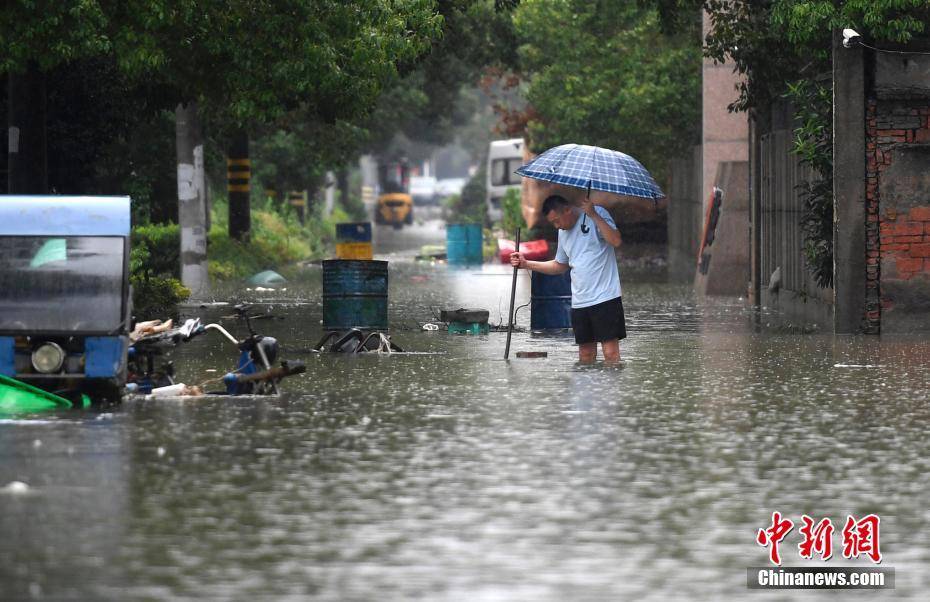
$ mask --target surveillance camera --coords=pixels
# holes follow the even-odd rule
[[[854,30],[849,28],[843,29],[843,46],[848,49],[852,43],[856,43],[860,41],[861,36]]]

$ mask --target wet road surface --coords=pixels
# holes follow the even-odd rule
[[[252,293],[252,300],[279,318],[259,322],[264,332],[280,337],[287,355],[307,361],[308,372],[286,383],[279,399],[129,400],[112,412],[74,412],[0,422],[0,599],[130,600],[196,599],[445,600],[661,600],[926,599],[930,578],[928,456],[930,343],[917,339],[761,333],[753,325],[753,315],[737,300],[696,301],[686,287],[657,282],[654,274],[623,272],[629,331],[620,365],[578,365],[571,337],[515,333],[512,349],[548,351],[548,359],[502,361],[505,335],[459,336],[419,330],[442,306],[489,308],[494,322],[506,312],[511,271],[505,265],[458,269],[406,259],[410,247],[442,240],[442,230],[424,223],[412,246],[399,237],[378,252],[390,260],[390,316],[394,341],[417,354],[351,357],[305,353],[321,335],[320,268],[312,266],[284,292]],[[831,518],[837,528],[832,565],[872,566],[870,562],[842,560],[840,531],[846,516],[880,515],[883,564],[897,570],[894,592],[759,592],[746,590],[746,566],[765,566],[768,551],[754,542],[757,529],[767,527],[774,509],[800,523],[800,514]],[[195,384],[220,375],[234,363],[231,344],[202,336],[177,351],[179,380]],[[797,527],[781,544],[786,566],[800,565]],[[529,277],[520,275],[517,305],[529,301]],[[229,311],[190,309],[185,311],[213,321]],[[26,492],[3,487],[14,480],[29,484]],[[517,323],[526,328],[530,316],[524,308]]]

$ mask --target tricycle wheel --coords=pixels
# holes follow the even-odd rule
[[[120,403],[122,399],[123,387],[114,382],[105,382],[96,382],[88,385],[83,392],[87,394],[95,405],[102,406],[111,406]]]

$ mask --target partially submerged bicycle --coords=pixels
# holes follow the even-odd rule
[[[129,348],[129,372],[127,388],[132,392],[147,394],[160,390],[182,395],[181,386],[177,390],[163,388],[181,385],[175,382],[173,362],[168,360],[160,361],[167,353],[181,343],[186,342],[211,330],[216,331],[237,347],[240,352],[235,369],[221,377],[202,384],[223,381],[226,390],[207,392],[211,395],[276,395],[280,393],[279,384],[282,379],[305,372],[306,366],[300,361],[281,361],[278,366],[272,366],[278,357],[279,345],[275,338],[259,334],[254,330],[247,305],[236,305],[235,310],[237,318],[245,321],[249,335],[241,340],[237,339],[221,325],[216,323],[202,324],[199,318],[189,319],[180,327],[142,337]],[[188,388],[188,393],[199,394],[203,392]]]

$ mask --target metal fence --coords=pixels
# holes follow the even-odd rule
[[[803,252],[803,236],[800,224],[803,214],[803,202],[799,186],[812,176],[811,167],[802,164],[791,151],[792,141],[792,131],[782,129],[774,131],[761,137],[760,150],[761,176],[760,199],[761,210],[760,241],[761,284],[764,291],[768,287],[771,276],[777,268],[781,268],[780,288],[798,293],[819,295],[818,288],[806,268]]]

